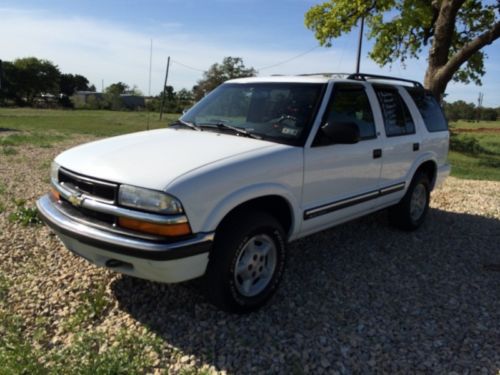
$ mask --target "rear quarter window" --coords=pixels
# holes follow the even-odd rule
[[[407,89],[408,92],[413,99],[424,121],[425,126],[429,132],[433,132],[444,131],[448,130],[448,124],[443,112],[439,104],[433,95],[429,92],[422,90]]]

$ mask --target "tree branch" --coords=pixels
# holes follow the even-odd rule
[[[434,33],[435,23],[438,17],[439,13],[439,3],[435,0],[433,0],[430,5],[431,5],[432,11],[433,12],[432,19],[428,28],[424,28],[424,36],[423,45],[427,45],[429,38],[433,36]]]
[[[448,60],[448,52],[452,43],[452,38],[454,33],[456,16],[461,6],[465,0],[443,0],[440,7],[438,16],[434,25],[434,38],[429,55],[429,62],[430,66],[439,67],[444,66]]]
[[[497,22],[492,28],[492,29],[483,33],[467,44],[451,57],[447,63],[442,67],[439,70],[436,78],[449,80],[460,67],[464,63],[483,47],[491,43],[500,37],[500,22]]]

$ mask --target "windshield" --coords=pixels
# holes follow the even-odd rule
[[[228,132],[237,135],[244,135],[244,132],[233,131],[241,129],[252,135],[267,140],[294,145],[303,145],[307,136],[322,96],[325,84],[295,83],[260,83],[234,84],[230,83],[221,85],[197,104],[183,116],[182,120],[198,126],[205,130]],[[231,127],[238,128],[231,132]]]

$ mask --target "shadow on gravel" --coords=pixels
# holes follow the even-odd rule
[[[413,233],[401,232],[391,228],[382,212],[294,242],[289,248],[289,260],[283,281],[277,294],[267,306],[258,312],[245,316],[235,316],[218,311],[210,305],[191,283],[180,285],[164,285],[127,277],[117,278],[112,287],[122,309],[157,333],[170,345],[195,358],[197,365],[207,363],[229,372],[299,373],[310,372],[319,373],[337,370],[342,373],[382,371],[393,372],[436,372],[463,371],[496,373],[500,367],[500,273],[494,265],[500,264],[500,221],[479,216],[453,213],[432,209],[424,227]]]

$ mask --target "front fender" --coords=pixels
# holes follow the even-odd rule
[[[248,201],[258,198],[269,196],[279,196],[287,201],[292,217],[292,222],[290,230],[288,234],[289,239],[293,239],[294,235],[298,233],[300,229],[300,205],[295,196],[284,186],[277,184],[256,184],[242,188],[224,196],[221,200],[216,203],[210,213],[203,220],[199,220],[201,232],[210,232],[214,231],[222,220],[235,208]]]

